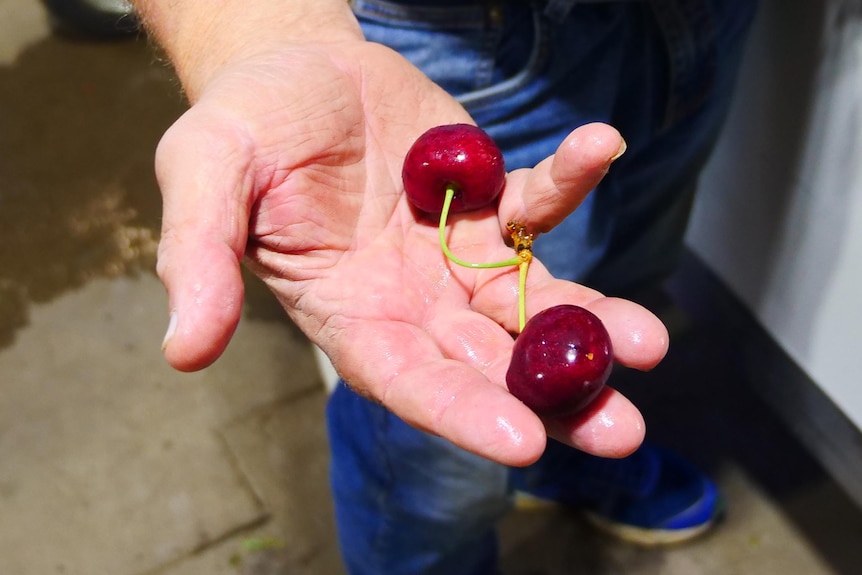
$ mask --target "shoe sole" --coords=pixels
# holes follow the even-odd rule
[[[625,542],[645,547],[653,547],[685,543],[700,536],[710,529],[715,523],[714,519],[700,525],[679,529],[660,529],[644,528],[616,523],[589,511],[581,511],[588,522],[599,530],[615,538]]]
[[[559,509],[563,507],[561,503],[551,500],[537,497],[521,491],[516,491],[514,499],[514,508],[516,511],[533,512],[541,512]]]
[[[578,510],[589,524],[609,536],[627,543],[645,547],[652,547],[665,546],[685,543],[699,537],[712,528],[721,516],[720,512],[714,517],[705,523],[687,528],[673,529],[664,529],[646,528],[617,523],[592,512],[583,509]],[[523,512],[544,512],[567,507],[555,501],[537,497],[521,491],[515,493],[514,509]]]

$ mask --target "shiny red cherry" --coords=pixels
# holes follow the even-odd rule
[[[420,136],[408,151],[403,164],[402,175],[403,184],[409,201],[418,209],[433,214],[441,213],[448,187],[455,192],[450,208],[451,213],[474,210],[490,204],[496,199],[502,189],[505,179],[505,166],[502,153],[488,134],[478,127],[467,124],[453,124],[434,127]]]
[[[613,352],[610,338],[602,322],[588,310],[574,305],[558,305],[540,312],[529,320],[515,342],[512,359],[506,377],[509,391],[540,416],[554,417],[575,413],[591,402],[603,388],[611,372],[613,364]]]

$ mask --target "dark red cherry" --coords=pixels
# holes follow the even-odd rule
[[[559,305],[544,310],[530,319],[516,339],[511,362],[506,377],[509,391],[539,415],[552,417],[570,414],[582,409],[596,397],[605,385],[613,367],[613,353],[610,338],[604,326],[596,316],[584,308],[572,305]]]
[[[402,171],[402,180],[408,199],[417,209],[433,214],[438,214],[442,211],[447,187],[454,187],[455,195],[450,208],[451,213],[474,210],[490,204],[497,198],[503,186],[505,178],[505,165],[501,151],[487,133],[475,126],[467,124],[435,126],[419,137],[409,150],[405,158]]]

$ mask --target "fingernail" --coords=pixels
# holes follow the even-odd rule
[[[176,331],[177,325],[177,314],[175,310],[170,313],[169,324],[161,346],[162,351],[165,350],[170,340],[173,336]]]
[[[616,154],[610,158],[610,164],[618,159],[625,153],[627,149],[627,145],[626,141],[622,138],[621,144]]]

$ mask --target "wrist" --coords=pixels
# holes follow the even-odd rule
[[[135,5],[148,32],[161,47],[174,67],[189,99],[194,102],[203,89],[221,68],[233,62],[253,57],[288,45],[305,44],[323,44],[348,40],[362,40],[362,33],[346,0],[262,0],[253,4],[243,0],[184,0],[179,2],[164,0],[136,0]]]

